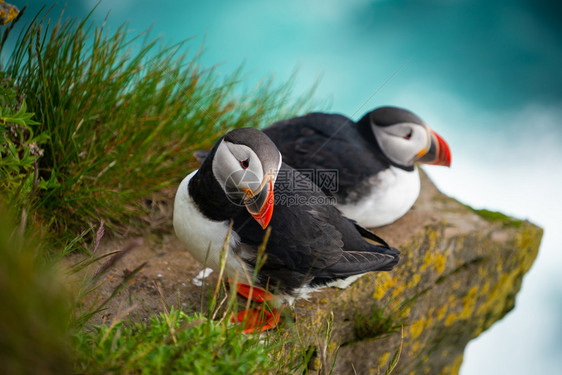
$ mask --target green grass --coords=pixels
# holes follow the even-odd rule
[[[84,227],[94,226],[102,217],[110,230],[121,229],[131,224],[131,220],[149,210],[139,199],[168,186],[174,186],[196,165],[192,156],[194,150],[209,147],[228,129],[245,126],[256,127],[301,111],[308,105],[308,95],[300,99],[291,99],[291,82],[276,86],[266,79],[252,89],[243,89],[241,69],[226,78],[219,78],[213,69],[205,69],[199,65],[201,47],[192,52],[190,40],[168,47],[147,33],[133,36],[124,25],[112,32],[91,22],[89,18],[81,20],[57,20],[41,11],[19,36],[15,49],[8,56],[1,70],[16,84],[19,97],[26,98],[29,112],[35,113],[34,133],[42,139],[43,156],[38,159],[38,179],[43,188],[36,191],[37,197],[20,196],[15,201],[30,201],[48,227],[70,238]]]
[[[389,300],[384,306],[380,307],[376,304],[373,305],[372,310],[368,315],[357,311],[354,318],[355,335],[358,340],[375,338],[397,332],[399,332],[406,323],[405,313],[408,307],[414,301],[410,300],[406,300],[395,307],[390,307],[391,301]]]
[[[151,318],[148,324],[135,322],[134,319],[117,320],[107,325],[96,326],[75,331],[72,339],[74,359],[74,372],[90,374],[103,373],[136,374],[243,374],[307,374],[316,355],[310,347],[304,347],[295,337],[294,326],[289,326],[259,335],[242,333],[241,326],[229,323],[229,319],[213,320],[202,314],[187,315],[180,309],[172,309]],[[320,363],[317,369],[329,374],[332,363]]]
[[[10,79],[6,78],[4,73],[0,72],[0,190],[6,193],[9,202],[18,207],[28,207],[27,201],[37,190],[45,187],[44,181],[39,182],[37,173],[38,169],[38,161],[43,151],[40,147],[47,141],[45,134],[34,135],[38,123],[33,120],[33,114],[27,111],[26,104],[21,94]]]
[[[476,209],[469,207],[472,211],[486,220],[492,222],[501,222],[505,226],[517,228],[522,225],[522,221],[508,216],[502,213],[485,209]]]
[[[261,343],[258,336],[241,334],[239,327],[214,322],[200,315],[187,316],[179,310],[172,310],[168,313],[150,319],[150,324],[126,324],[122,321],[108,326],[95,327],[93,332],[76,334],[78,359],[75,370],[78,373],[92,373],[149,374],[265,374],[275,371],[275,362],[269,357],[270,345]]]
[[[60,275],[51,263],[47,262],[42,256],[42,246],[34,228],[28,227],[25,212],[17,222],[14,218],[13,213],[5,207],[0,195],[0,350],[0,374],[69,374],[72,368],[69,331],[71,318],[71,295]]]

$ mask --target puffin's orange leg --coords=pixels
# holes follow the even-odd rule
[[[262,307],[257,307],[251,309],[239,312],[237,315],[232,317],[231,322],[243,324],[245,334],[261,332],[271,329],[277,326],[281,314],[276,310],[272,308],[271,312],[266,310]]]

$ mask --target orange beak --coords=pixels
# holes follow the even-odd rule
[[[450,166],[451,164],[451,153],[448,145],[442,137],[432,130],[429,130],[431,140],[429,150],[422,156],[416,161],[427,164],[435,165]]]
[[[264,229],[266,229],[272,217],[274,205],[274,198],[273,183],[270,177],[262,190],[253,202],[246,203],[246,207],[248,211],[252,216],[260,225]]]

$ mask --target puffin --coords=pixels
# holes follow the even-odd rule
[[[300,171],[311,171],[310,177],[327,195],[335,198],[337,207],[345,216],[354,220],[362,227],[373,228],[392,223],[401,217],[413,206],[420,192],[420,178],[416,163],[451,166],[451,152],[445,140],[428,126],[420,117],[408,110],[392,106],[383,106],[368,112],[357,123],[340,114],[312,113],[275,123],[263,130],[273,141],[283,156],[285,163]]]
[[[279,319],[278,308],[292,304],[296,298],[307,298],[309,293],[325,287],[335,286],[343,289],[360,276],[373,271],[391,271],[398,262],[400,252],[386,243],[383,239],[342,215],[321,190],[309,179],[283,162],[283,157],[271,139],[260,130],[253,128],[239,128],[229,132],[218,140],[199,168],[185,177],[179,185],[174,201],[173,226],[178,238],[198,262],[215,270],[221,270],[221,253],[223,271],[230,279],[235,280],[239,294],[258,300],[268,300],[273,309],[268,312],[261,310],[260,314],[270,314],[263,320],[250,322],[244,331],[253,332],[274,327]],[[257,312],[243,311],[234,318],[239,321]],[[255,299],[249,291],[254,289],[262,291]],[[289,183],[288,179],[298,181],[298,189]]]

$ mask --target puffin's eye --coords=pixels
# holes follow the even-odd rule
[[[247,169],[249,166],[249,157],[248,159],[241,161],[240,162],[241,165],[243,169]]]
[[[404,136],[402,137],[407,140],[411,139],[412,135],[412,130],[411,130]]]

